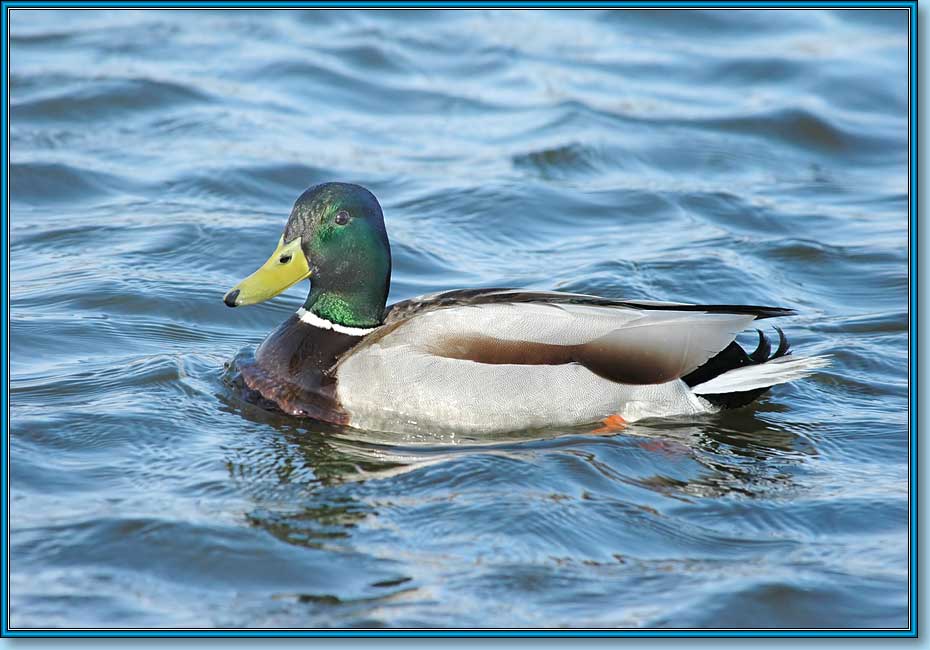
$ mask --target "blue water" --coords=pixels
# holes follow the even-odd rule
[[[11,274],[11,624],[15,627],[233,626],[238,627],[903,627],[908,624],[907,237],[907,13],[902,11],[375,12],[16,11],[11,16],[10,116]],[[810,379],[776,388],[750,407],[706,417],[643,422],[608,437],[579,428],[489,437],[389,436],[289,419],[248,404],[227,383],[226,364],[253,347],[304,300],[306,285],[262,306],[230,311],[221,296],[269,255],[301,190],[328,179],[359,182],[380,197],[394,250],[392,301],[451,287],[510,286],[692,302],[769,304],[795,308],[800,314],[780,321],[798,354],[831,354],[833,365]]]

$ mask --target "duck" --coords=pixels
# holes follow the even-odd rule
[[[261,342],[251,360],[238,364],[243,385],[267,406],[289,415],[361,429],[404,433],[429,431],[483,433],[596,425],[595,431],[617,431],[640,419],[705,414],[745,406],[776,385],[806,377],[829,363],[825,356],[791,356],[787,339],[779,327],[777,347],[758,329],[758,345],[749,353],[734,339],[757,320],[794,315],[794,310],[780,307],[625,300],[565,292],[496,288],[453,289],[387,304],[391,274],[391,249],[381,206],[370,190],[352,183],[330,182],[309,187],[295,202],[273,253],[261,267],[223,295],[226,306],[238,307],[265,302],[299,282],[310,279],[310,289],[304,304]]]

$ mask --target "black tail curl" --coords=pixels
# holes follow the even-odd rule
[[[779,336],[779,343],[773,355],[771,351],[771,343],[762,331],[758,329],[759,341],[755,350],[749,354],[735,341],[698,368],[681,379],[690,387],[698,385],[731,370],[744,366],[761,364],[790,354],[790,346],[782,330],[775,326]],[[701,394],[703,398],[715,405],[724,408],[735,408],[748,404],[767,391],[768,387],[745,391],[716,394]]]

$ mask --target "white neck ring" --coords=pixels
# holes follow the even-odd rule
[[[378,327],[366,328],[359,328],[346,326],[334,323],[315,314],[301,307],[297,310],[296,314],[301,321],[306,324],[323,329],[332,330],[339,333],[355,336],[364,336],[374,331]]]

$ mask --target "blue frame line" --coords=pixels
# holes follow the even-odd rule
[[[728,637],[751,638],[757,637],[830,638],[862,638],[917,637],[916,633],[908,630],[743,630],[672,630],[650,629],[646,630],[606,629],[561,629],[557,630],[464,629],[364,629],[356,630],[280,629],[254,630],[248,629],[210,630],[69,630],[3,631],[2,637],[69,637],[117,637],[124,638],[145,637],[220,638],[231,637],[242,638],[265,637],[311,637],[318,638],[341,637],[399,637],[406,638],[429,637],[479,637],[483,638],[548,637],[574,638],[623,637],[717,638]]]
[[[598,0],[574,3],[563,1],[544,0],[536,2],[514,0],[473,2],[461,0],[450,0],[422,3],[376,0],[372,1],[310,2],[281,0],[258,4],[253,1],[229,1],[173,2],[169,1],[141,2],[123,2],[102,0],[98,2],[66,1],[19,1],[11,0],[2,3],[4,9],[27,8],[262,8],[437,8],[671,8],[885,8],[907,8],[916,10],[916,1],[905,1],[871,2],[858,0],[850,2],[831,1],[819,2],[769,2],[761,1],[735,2],[724,0],[714,3],[695,1],[646,2],[613,2]]]
[[[918,522],[915,514],[919,511],[917,483],[918,441],[918,380],[917,376],[918,348],[918,309],[917,298],[919,294],[918,251],[919,234],[918,227],[918,159],[917,154],[918,132],[917,111],[918,95],[918,60],[917,7],[915,2],[909,14],[910,77],[909,82],[909,209],[908,222],[910,237],[908,263],[909,291],[910,295],[909,314],[909,424],[910,452],[908,469],[909,519],[910,542],[909,547],[910,573],[909,624],[917,637],[918,565]]]
[[[4,576],[0,586],[0,634],[5,635],[9,631],[8,608],[8,589],[9,571],[8,542],[9,538],[8,459],[10,410],[8,401],[9,389],[9,363],[8,359],[9,341],[8,334],[9,300],[11,292],[11,281],[8,231],[9,227],[8,204],[8,178],[7,174],[9,159],[7,132],[9,127],[7,111],[8,102],[9,56],[8,48],[4,46],[0,52],[0,63],[6,80],[0,92],[2,99],[2,108],[0,112],[3,128],[1,142],[3,163],[0,169],[0,185],[3,189],[3,200],[0,209],[0,241],[2,245],[0,256],[5,273],[5,280],[2,284],[2,319],[0,319],[0,338],[2,342],[0,353],[0,364],[2,368],[2,391],[0,391],[0,406],[4,415],[3,422],[3,444],[0,453],[0,485],[2,485],[2,504],[0,508],[2,515],[2,543],[0,543],[0,560]],[[4,10],[0,19],[0,27],[6,44],[8,31],[8,13]]]
[[[814,2],[795,1],[775,2],[758,1],[738,2],[723,1],[631,2],[588,1],[576,4],[552,1],[449,1],[427,2],[370,1],[322,2],[281,1],[262,3],[251,1],[186,1],[117,2],[3,0],[0,22],[4,43],[0,58],[5,77],[2,89],[2,137],[3,164],[0,175],[3,191],[3,204],[0,210],[0,259],[5,270],[5,280],[0,287],[3,317],[0,321],[2,389],[1,395],[3,444],[0,453],[0,483],[3,542],[0,547],[3,575],[0,594],[0,637],[320,637],[576,637],[758,637],[833,638],[917,637],[917,504],[917,407],[918,381],[917,372],[918,278],[916,273],[918,249],[917,136],[917,74],[918,62],[917,1],[836,1]],[[831,8],[909,9],[909,216],[909,335],[908,339],[909,415],[909,629],[820,629],[812,630],[790,629],[546,629],[348,629],[342,630],[294,629],[11,629],[9,618],[9,428],[10,414],[9,391],[9,303],[11,292],[9,238],[9,117],[8,112],[9,54],[9,9],[71,8],[409,8],[556,8],[570,6],[576,8]]]

